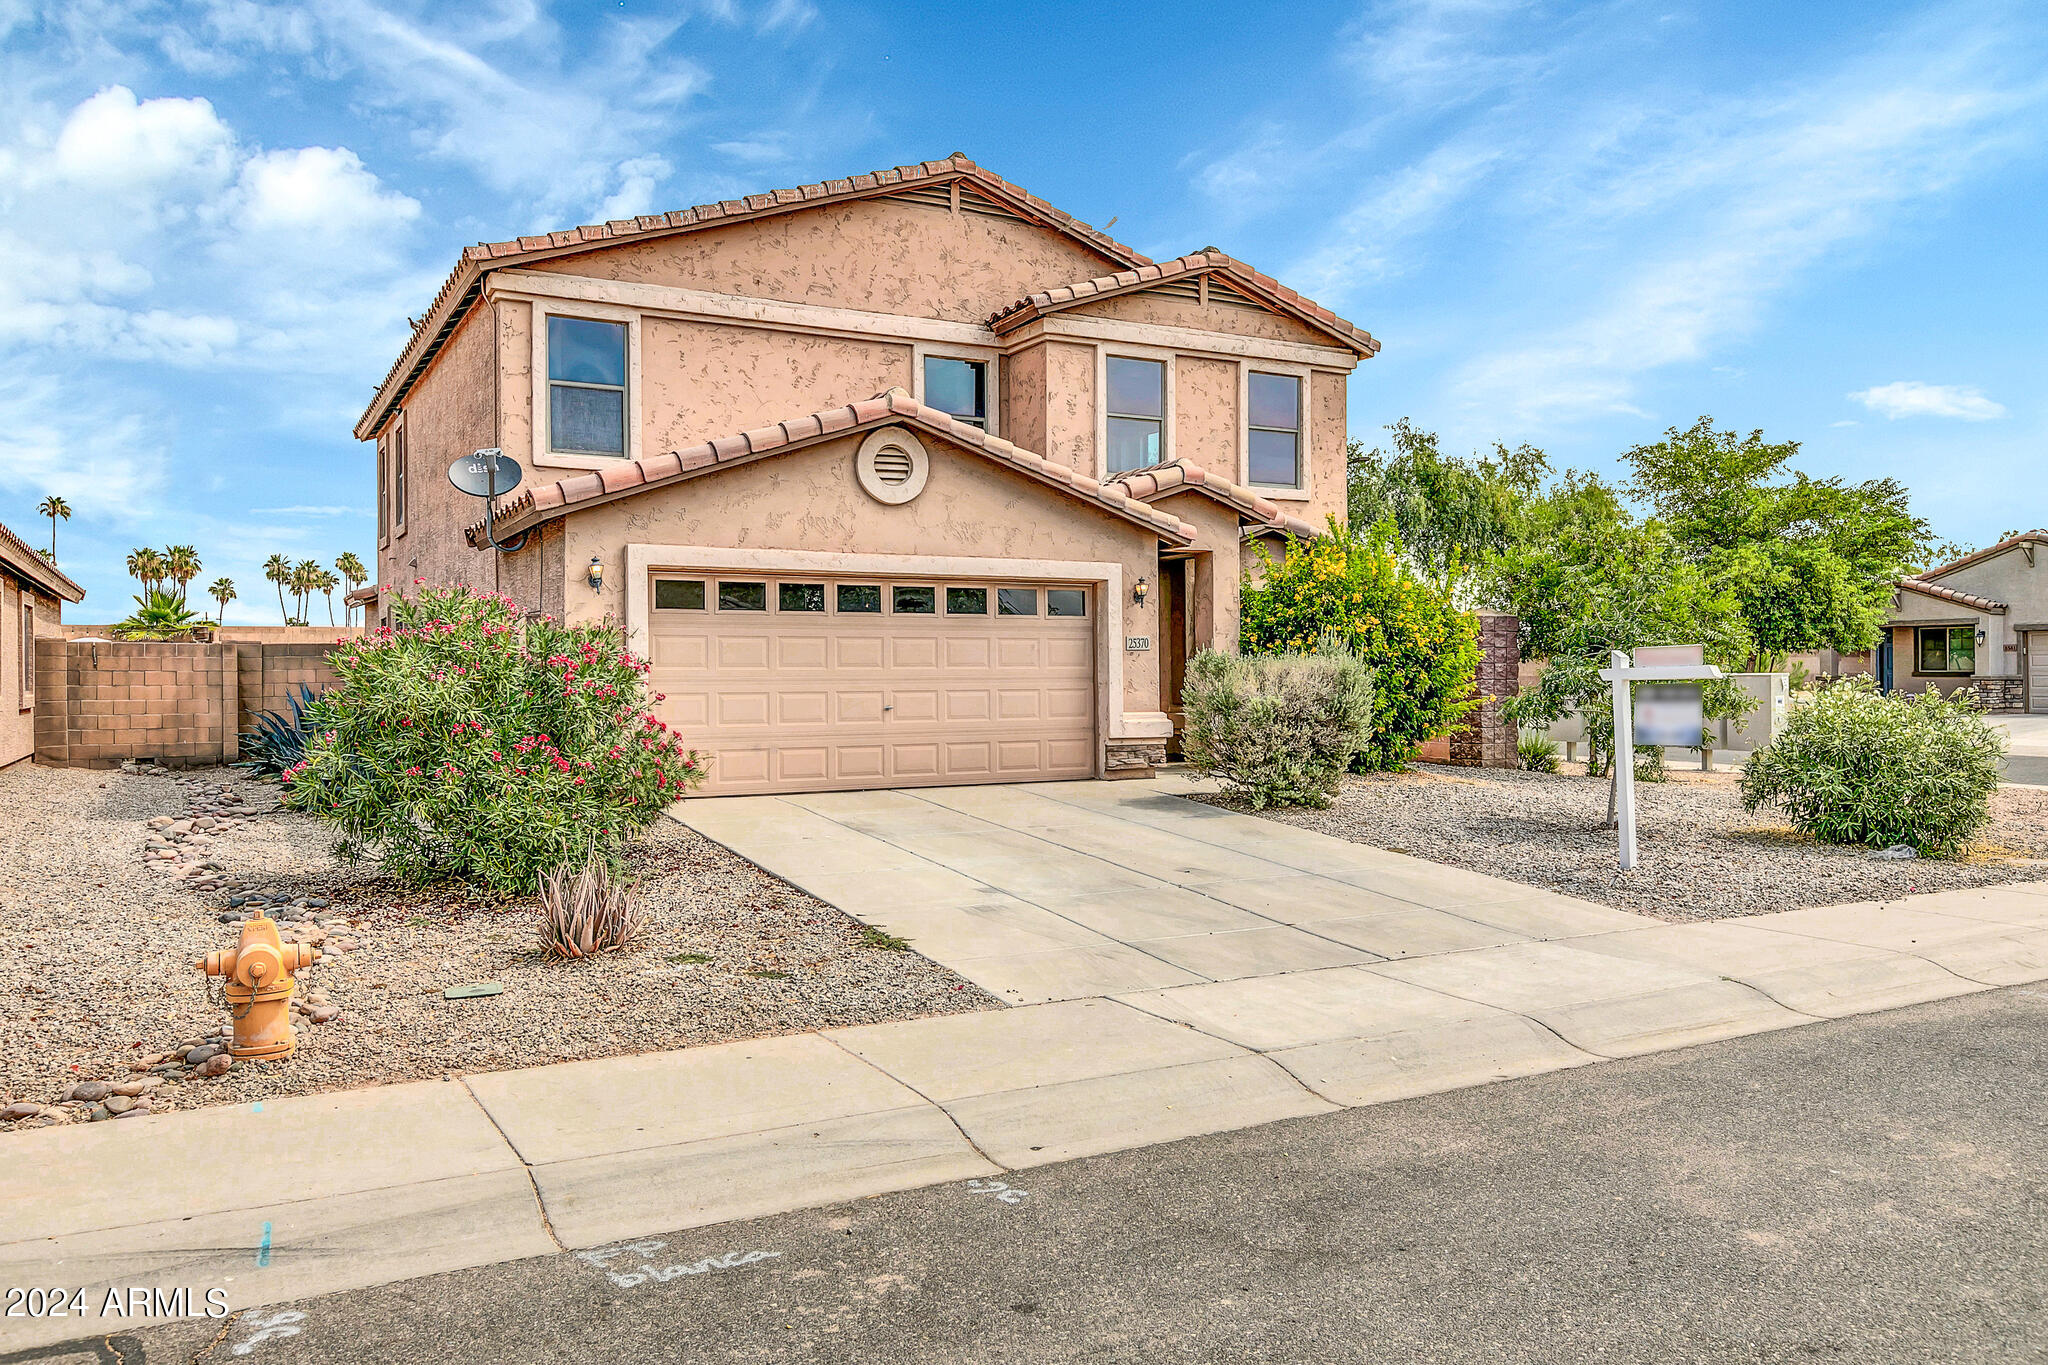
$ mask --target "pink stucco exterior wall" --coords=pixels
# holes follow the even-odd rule
[[[816,336],[679,319],[651,318],[643,322],[643,451],[664,452],[870,396],[892,386],[912,387],[912,349],[908,344]]]
[[[539,264],[536,269],[821,305],[977,323],[1036,289],[1098,276],[1123,266],[1067,237],[1021,220],[962,212],[895,199],[873,199],[825,206],[662,239],[607,248]]]
[[[1174,405],[1173,456],[1228,481],[1241,484],[1245,482],[1239,426],[1239,367],[1235,362],[1181,356],[1174,365]]]
[[[1289,317],[1241,306],[1212,303],[1205,307],[1196,302],[1152,291],[1141,290],[1073,307],[1072,312],[1152,325],[1157,325],[1329,347],[1331,338]]]

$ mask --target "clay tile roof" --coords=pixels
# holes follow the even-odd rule
[[[1380,351],[1380,343],[1371,335],[1322,306],[1211,246],[1202,250],[1164,263],[1145,263],[1136,268],[1034,293],[991,315],[987,322],[999,334],[1080,300],[1129,291],[1188,276],[1210,273],[1224,275],[1238,290],[1325,333],[1365,358]]]
[[[1146,503],[1187,492],[1200,493],[1239,512],[1241,518],[1255,530],[1266,530],[1307,540],[1320,534],[1319,529],[1305,520],[1286,513],[1274,502],[1205,470],[1176,459],[1137,470],[1111,475],[1107,483],[1122,485],[1131,496]]]
[[[1029,215],[1115,261],[1138,267],[1151,259],[957,153],[947,159],[906,165],[854,177],[813,183],[738,200],[707,204],[625,222],[581,227],[572,231],[474,245],[465,249],[426,312],[413,323],[411,336],[354,429],[359,440],[373,436],[391,406],[399,401],[476,299],[484,273],[531,259],[662,235],[741,217],[778,213],[826,199],[890,193],[900,182],[945,176],[972,182],[978,190]]]
[[[866,399],[660,455],[609,464],[602,470],[526,487],[496,502],[495,532],[502,541],[545,521],[594,505],[668,485],[702,473],[799,448],[860,428],[904,424],[941,436],[1046,485],[1083,500],[1185,546],[1195,539],[1196,529],[1167,511],[1150,507],[1113,482],[1100,485],[912,398],[899,387]],[[486,519],[479,518],[464,531],[471,546],[486,545]]]
[[[1973,594],[1949,588],[1917,578],[1906,578],[1895,581],[1898,588],[1985,612],[2002,613],[2008,611],[2008,604]]]
[[[84,589],[4,525],[0,523],[0,565],[16,577],[28,581],[45,593],[75,603],[83,599]]]

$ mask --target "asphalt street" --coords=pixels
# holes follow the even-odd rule
[[[2025,754],[2013,754],[2004,759],[2003,780],[2009,783],[2029,785],[2048,785],[2048,756]]]
[[[2048,1361],[2048,986],[2028,987],[1028,1171],[999,1183],[958,1184],[645,1240],[629,1248],[552,1256],[99,1340],[35,1360],[371,1363],[601,1361],[764,1362],[1293,1362]]]

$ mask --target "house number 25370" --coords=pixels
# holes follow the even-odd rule
[[[1151,642],[1148,636],[1129,636],[1126,640],[1126,651],[1137,652],[1149,651]]]

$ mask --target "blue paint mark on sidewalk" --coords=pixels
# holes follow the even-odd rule
[[[253,1103],[252,1113],[261,1113],[263,1109],[263,1102],[259,1100]]]
[[[271,1258],[272,1224],[266,1220],[263,1226],[261,1240],[257,1253],[256,1262],[257,1268],[267,1268]]]

